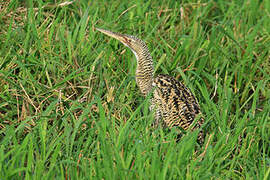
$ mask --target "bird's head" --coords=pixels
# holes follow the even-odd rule
[[[134,53],[136,55],[141,52],[142,52],[144,48],[147,48],[145,43],[142,40],[135,36],[122,34],[114,32],[111,31],[98,28],[94,28],[97,30],[105,34],[118,40],[126,46],[130,48]]]

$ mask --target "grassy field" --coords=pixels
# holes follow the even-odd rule
[[[0,179],[225,179],[270,179],[270,0],[224,1],[215,0],[197,2],[193,0],[176,1],[172,0],[164,1],[108,1],[104,0],[92,1],[30,1],[9,0],[0,2]],[[207,132],[205,144],[201,148],[196,142],[196,132],[188,133],[177,143],[175,142],[176,130],[169,131],[161,128],[153,129],[151,125],[153,121],[153,112],[149,112],[149,99],[141,96],[134,78],[136,61],[131,51],[115,40],[95,31],[94,26],[136,36],[146,41],[154,59],[156,73],[170,74],[188,86],[196,95],[206,121],[204,128]]]

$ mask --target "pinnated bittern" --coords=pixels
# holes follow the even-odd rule
[[[193,126],[191,129],[200,128],[204,121],[203,117],[202,119],[200,108],[195,97],[187,87],[183,84],[178,81],[174,78],[167,75],[163,75],[161,74],[156,77],[154,75],[153,60],[146,45],[144,41],[135,36],[122,34],[98,28],[95,29],[105,34],[118,40],[126,46],[131,49],[135,56],[137,60],[136,79],[137,84],[142,94],[146,97],[149,93],[153,93],[151,101],[150,109],[155,109],[155,124],[162,123],[166,127],[171,128],[175,126],[179,127],[185,130],[189,129],[192,124]],[[204,143],[203,142],[203,134],[201,130],[199,134],[197,139],[200,144]],[[193,123],[196,118],[197,120],[194,125]]]

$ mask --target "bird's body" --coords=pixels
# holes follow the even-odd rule
[[[129,47],[135,55],[137,60],[136,78],[136,82],[142,94],[145,96],[152,92],[153,96],[151,100],[152,102],[150,108],[156,110],[155,118],[156,122],[155,124],[162,124],[167,127],[171,128],[176,126],[186,130],[190,128],[192,129],[201,127],[204,121],[201,115],[201,111],[196,99],[189,89],[184,85],[178,81],[174,78],[167,75],[159,75],[155,78],[154,75],[153,61],[151,56],[145,43],[140,39],[135,36],[121,34],[98,28],[95,29],[122,42],[125,46]],[[198,137],[198,142],[201,143],[203,142],[203,134],[201,130]],[[191,126],[195,120],[197,120],[192,128]]]

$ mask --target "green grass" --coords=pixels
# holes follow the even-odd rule
[[[12,0],[0,2],[0,154],[0,179],[212,179],[270,179],[270,173],[270,18],[270,0],[255,1],[202,1],[198,3],[192,0],[178,1],[171,0],[167,1],[76,1],[68,5],[61,2],[25,1]],[[153,113],[148,111],[149,98],[144,99],[140,94],[134,78],[136,62],[132,52],[115,40],[95,31],[94,26],[128,34],[137,35],[147,42],[156,66],[156,73],[170,74],[186,84],[196,95],[206,120],[205,129],[207,133],[206,142],[201,149],[196,143],[196,132],[186,134],[179,143],[175,142],[176,131],[169,132],[161,128],[154,129],[150,126],[153,121]]]

